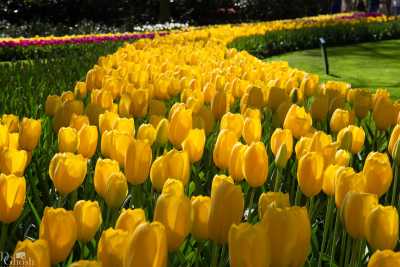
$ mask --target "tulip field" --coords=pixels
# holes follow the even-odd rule
[[[263,61],[242,50],[227,47],[236,38],[292,29],[393,21],[396,17],[338,14],[281,21],[191,28],[168,33],[143,35],[143,39],[102,50],[98,59],[91,54],[73,58],[58,77],[74,77],[70,83],[48,74],[49,84],[34,79],[43,69],[28,72],[32,77],[12,76],[11,67],[0,78],[13,84],[0,94],[0,147],[0,251],[9,253],[9,258],[2,259],[4,266],[141,267],[184,266],[240,267],[363,266],[373,267],[400,266],[399,232],[400,105],[385,88],[354,88],[346,81],[321,81],[318,75],[292,68],[284,61]],[[56,37],[47,43],[24,38],[24,45],[59,45]],[[0,40],[0,44],[18,46],[21,40]],[[22,73],[32,67],[29,61],[18,65]],[[55,59],[51,64],[54,71],[62,65]],[[88,66],[85,70],[77,67],[79,60]],[[93,38],[84,36],[83,41],[93,42]],[[15,86],[22,80],[26,81],[24,87]],[[61,40],[82,40],[72,37]],[[118,40],[131,35],[119,35]],[[34,92],[33,85],[42,89]],[[110,40],[113,36],[99,36]]]

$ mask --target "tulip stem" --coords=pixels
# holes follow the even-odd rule
[[[254,200],[254,199],[256,188],[250,188],[250,199],[248,205],[248,214],[247,221],[249,222],[251,221],[253,212],[252,213],[252,208]]]
[[[277,166],[275,174],[275,179],[274,192],[278,192],[279,190],[280,185],[281,181],[281,175],[280,170]]]
[[[336,251],[336,245],[338,232],[339,222],[339,214],[337,209],[336,213],[335,226],[334,225],[333,239],[331,249],[330,261],[330,265],[328,266],[333,266],[334,262],[335,255]]]
[[[10,226],[6,223],[2,223],[1,231],[0,244],[0,251],[5,251],[5,246],[8,235],[7,233],[8,231],[8,226]]]
[[[213,245],[212,258],[211,263],[211,267],[217,267],[218,265],[218,254],[219,248],[217,243],[215,242]]]
[[[299,206],[301,203],[300,204],[302,196],[301,193],[299,185],[297,185],[297,189],[295,199],[295,206]]]
[[[342,232],[340,249],[340,257],[339,266],[343,266],[346,254],[346,250],[348,242],[346,242],[348,238],[346,231],[343,227],[342,230]]]
[[[327,239],[328,230],[330,229],[332,213],[333,209],[333,197],[329,195],[328,200],[327,209],[325,217],[325,221],[323,233],[323,237],[321,245],[320,250],[318,261],[318,267],[321,267],[322,261],[322,256],[325,250],[325,247]]]

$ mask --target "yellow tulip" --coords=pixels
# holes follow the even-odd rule
[[[0,149],[1,149],[5,148],[9,146],[9,132],[7,126],[0,124]]]
[[[352,89],[350,90],[349,90],[347,95],[348,99],[353,105],[354,110],[357,117],[361,119],[367,116],[369,110],[371,109],[372,105],[372,97],[370,91],[363,89]]]
[[[103,265],[100,262],[96,261],[92,260],[94,261],[88,260],[81,260],[76,262],[75,262],[70,265],[70,267],[100,267]]]
[[[215,119],[212,112],[210,108],[206,106],[203,106],[199,111],[194,118],[196,117],[201,119],[201,120],[204,124],[204,128],[207,135],[211,133],[214,128],[215,123]]]
[[[97,146],[98,140],[98,131],[96,126],[84,125],[78,132],[77,152],[82,155],[86,158],[91,158],[95,154]]]
[[[53,130],[58,134],[58,130],[62,127],[67,127],[70,123],[73,114],[79,115],[83,114],[84,110],[84,105],[82,101],[78,100],[71,100],[61,104],[63,105],[59,108],[58,108],[54,116],[53,121]],[[91,117],[89,107],[88,105],[88,114],[89,118]],[[94,122],[91,121],[92,124],[98,123],[98,121]]]
[[[26,180],[22,177],[18,177],[14,175],[8,175],[0,174],[0,221],[4,223],[10,223],[15,221],[18,219],[22,212],[25,201],[26,193]]]
[[[84,125],[90,125],[90,122],[88,116],[84,115],[76,115],[75,113],[73,114],[72,114],[69,125],[69,127],[75,128],[78,132]]]
[[[260,141],[262,133],[262,131],[261,120],[249,117],[245,119],[245,120],[243,128],[242,135],[246,143],[250,145],[252,142],[256,142]]]
[[[160,120],[156,127],[156,137],[155,141],[157,145],[164,145],[168,143],[168,139],[169,123],[168,119],[164,118]]]
[[[284,128],[287,129],[291,130],[294,137],[299,139],[301,136],[305,136],[309,131],[311,128],[312,124],[312,120],[311,115],[307,113],[303,107],[300,107],[295,104],[293,104],[290,108],[288,112],[284,121]]]
[[[370,193],[377,194],[379,197],[386,193],[390,187],[393,179],[393,175],[391,165],[388,157],[386,153],[370,152],[367,157],[364,164],[363,169],[363,174],[365,178],[366,186],[365,190]]]
[[[152,152],[150,144],[145,140],[134,140],[129,146],[127,151],[125,163],[125,172],[128,182],[134,185],[141,184],[145,182],[149,175],[151,165],[152,161]]]
[[[58,108],[60,108],[62,105],[62,101],[59,95],[48,95],[45,104],[45,114],[49,116],[54,116]]]
[[[20,126],[19,139],[21,149],[27,150],[29,151],[33,151],[37,145],[39,141],[41,133],[41,121],[39,120],[30,119],[26,118],[23,118],[23,119]]]
[[[321,95],[323,94],[315,96],[315,97],[312,104],[311,109],[312,118],[318,121],[324,121],[326,118],[328,114],[329,108],[329,97],[326,95]]]
[[[330,120],[330,128],[333,132],[337,133],[338,132],[342,129],[346,127],[354,122],[354,113],[353,115],[350,111],[341,109],[336,109],[333,113]]]
[[[211,200],[209,196],[193,196],[191,199],[192,212],[193,218],[193,223],[192,227],[191,232],[194,238],[198,240],[207,240],[209,237],[208,223],[209,215]]]
[[[80,200],[75,203],[73,212],[77,223],[77,240],[79,240],[86,243],[93,239],[96,233],[100,227],[102,223],[102,216],[100,207],[97,201],[90,201]]]
[[[351,153],[356,154],[360,152],[363,147],[365,139],[365,134],[364,130],[360,127],[359,127],[351,125],[349,126],[344,128],[340,130],[337,136],[337,141],[341,144],[343,143],[346,132],[350,132],[352,137],[351,142]]]
[[[5,125],[7,128],[9,133],[18,133],[19,131],[19,117],[13,114],[3,114],[1,118],[1,124]]]
[[[167,266],[168,258],[167,242],[166,229],[161,223],[157,222],[147,223],[147,222],[139,225],[129,239],[126,245],[127,249],[125,251],[124,263],[124,267],[142,266],[163,267]],[[114,264],[109,266],[115,266]]]
[[[265,192],[260,195],[258,202],[258,211],[259,219],[262,220],[264,213],[265,215],[266,210],[270,205],[274,205],[275,207],[282,208],[290,207],[289,197],[289,193],[275,192]]]
[[[183,150],[188,152],[189,158],[190,158],[190,162],[193,163],[198,161],[202,159],[206,138],[204,129],[191,129],[181,145]]]
[[[312,197],[316,195],[321,191],[323,182],[324,160],[322,156],[319,152],[309,152],[300,158],[298,165],[297,172],[297,178],[301,191],[308,197]]]
[[[122,167],[125,162],[127,150],[130,144],[134,140],[132,136],[125,134],[115,130],[110,131],[106,131],[102,136],[101,143],[101,152],[104,156],[108,156],[112,159],[117,161]]]
[[[9,174],[13,174],[17,176],[23,176],[26,167],[28,162],[28,154],[27,152],[23,150],[9,149],[5,149],[1,151],[0,152],[0,172],[5,174],[7,175]]]
[[[150,124],[141,124],[138,130],[136,138],[139,140],[147,140],[147,141],[150,145],[151,146],[154,142],[156,139],[156,129]]]
[[[111,112],[107,111],[104,113],[99,115],[99,129],[101,134],[103,135],[105,131],[109,131],[113,130],[115,125],[119,118],[118,114]]]
[[[366,223],[366,238],[370,246],[375,250],[381,250],[388,249],[393,250],[396,246],[398,240],[399,234],[399,219],[398,213],[396,208],[392,206],[386,206],[386,207],[379,205],[372,210],[367,218]]]
[[[142,223],[146,222],[146,219],[144,210],[140,208],[135,208],[137,209],[122,209],[122,210],[116,222],[115,229],[118,229],[126,231],[130,233],[133,233],[138,226]]]
[[[11,267],[18,267],[26,265],[32,266],[49,267],[51,266],[50,259],[50,254],[48,244],[46,240],[39,239],[34,241],[27,239],[26,240],[18,242],[15,249],[9,265]],[[22,257],[19,255],[23,255]]]
[[[214,163],[218,168],[223,169],[225,170],[229,168],[229,164],[231,152],[234,145],[238,140],[238,138],[234,132],[233,131],[224,129],[219,132],[214,148],[213,153],[213,159]]]
[[[346,167],[347,166],[349,165],[351,157],[351,155],[348,151],[341,149],[335,153],[335,164]]]
[[[292,154],[293,150],[293,136],[290,130],[286,129],[277,128],[273,133],[270,140],[270,144],[271,150],[275,157],[277,157],[278,153],[278,152],[283,145],[286,147],[286,153],[285,162],[287,162],[290,158]]]
[[[98,243],[97,253],[97,257],[104,267],[112,266],[115,267],[119,267],[128,266],[123,263],[125,256],[127,246],[128,248],[129,232],[110,228],[104,231],[103,231],[100,239]]]
[[[71,91],[64,91],[63,93],[62,91],[61,98],[62,102],[64,102],[71,101],[75,99],[75,96],[73,92]]]
[[[394,153],[396,144],[399,139],[400,135],[400,124],[397,124],[394,128],[391,134],[388,146],[388,150],[393,159],[394,157]]]
[[[150,101],[149,110],[149,114],[152,115],[158,115],[163,116],[166,114],[167,110],[167,109],[165,105],[164,101],[156,100],[157,99],[153,99]]]
[[[374,120],[377,128],[380,130],[385,131],[396,123],[398,112],[397,113],[395,107],[392,102],[389,98],[381,98],[375,103],[372,114]]]
[[[120,207],[124,201],[128,193],[128,188],[127,181],[125,175],[121,172],[114,172],[108,177],[106,185],[106,191],[104,197],[104,199],[108,207],[112,209],[116,209]]]
[[[58,136],[58,148],[59,152],[69,152],[73,153],[76,151],[78,142],[77,133],[76,129],[69,127],[62,127],[59,129]]]
[[[294,207],[278,208],[270,205],[265,211],[262,222],[263,223],[270,241],[270,248],[271,266],[294,266],[299,267],[303,266],[307,258],[311,244],[311,226],[307,210],[305,207]]]
[[[258,187],[262,185],[266,182],[269,168],[268,163],[268,157],[265,146],[262,142],[253,142],[245,151],[244,155],[243,168],[244,174],[247,181],[251,187]]]
[[[335,187],[334,185],[335,199],[336,207],[339,208],[342,206],[343,200],[347,193],[352,191],[357,192],[363,192],[365,187],[365,180],[362,173],[355,173],[351,167],[344,167],[337,170],[335,178]]]
[[[378,204],[378,199],[376,195],[372,194],[356,192],[348,192],[344,198],[341,210],[342,217],[346,230],[353,238],[358,239],[366,239],[366,230],[365,228],[366,224],[366,220],[369,214]]]
[[[289,101],[289,97],[287,93],[282,89],[278,87],[272,87],[268,90],[267,99],[267,105],[271,110],[275,112],[278,108],[280,104],[285,102],[288,101]]]
[[[243,223],[238,225],[234,224],[231,227],[229,231],[229,242],[228,240],[229,254],[230,266],[235,267],[265,267],[270,266],[270,262],[271,258],[270,254],[270,242],[264,226],[260,224],[252,225],[247,223]]]
[[[301,82],[300,86],[300,90],[302,90],[303,91],[305,95],[309,97],[314,95],[318,87],[318,85],[319,77],[316,75],[308,75],[308,76],[304,78]]]
[[[237,136],[239,139],[241,136],[244,125],[244,119],[242,115],[229,112],[227,113],[226,113],[222,116],[220,126],[220,130],[225,129],[232,130]]]
[[[87,95],[87,91],[86,84],[87,83],[83,82],[78,81],[75,85],[74,90],[74,95],[78,97],[83,98]]]
[[[296,159],[298,160],[304,155],[311,150],[312,138],[310,137],[301,137],[300,140],[298,140],[295,146]]]
[[[214,241],[220,244],[225,244],[228,240],[228,233],[231,225],[240,223],[244,210],[244,197],[240,186],[234,184],[232,178],[217,178],[218,176],[213,179],[211,191],[211,202],[208,222],[209,232],[209,238]]]
[[[384,251],[376,250],[372,255],[368,263],[368,267],[387,267],[400,266],[400,252],[394,252],[391,250],[382,250]]]
[[[104,198],[106,194],[106,188],[108,180],[112,173],[119,172],[119,165],[117,161],[109,159],[103,159],[99,158],[96,163],[94,175],[93,179],[94,187],[97,193]]]
[[[217,90],[217,91],[213,98],[211,102],[211,110],[213,114],[215,119],[217,120],[221,119],[223,115],[229,111],[230,107],[230,99],[231,95],[223,90]]]
[[[128,134],[129,135],[134,136],[135,132],[135,128],[134,119],[132,118],[118,118],[115,123],[113,129],[117,130],[122,133]]]
[[[335,194],[335,185],[337,173],[343,166],[337,165],[332,165],[332,164],[328,166],[327,167],[324,171],[323,176],[323,182],[322,189],[325,194],[329,196],[334,196]]]
[[[311,143],[309,149],[312,152],[318,152],[323,153],[324,149],[331,144],[332,144],[332,137],[328,134],[322,131],[315,131],[312,135],[311,139]]]
[[[15,133],[9,133],[9,137],[8,140],[9,138],[8,147],[10,149],[14,149],[18,150],[19,148],[19,133],[17,132]]]
[[[131,93],[131,101],[132,101],[130,113],[131,114],[135,117],[145,117],[148,111],[149,95],[149,90],[139,89],[132,92]]]
[[[235,180],[233,181],[239,182],[243,180],[245,176],[243,168],[243,166],[245,158],[245,152],[248,146],[243,144],[239,142],[237,142],[233,147],[231,153],[229,163],[229,172],[230,176]]]
[[[162,223],[165,227],[167,238],[169,251],[174,251],[178,249],[185,239],[190,232],[191,227],[192,223],[191,214],[191,204],[189,199],[183,194],[179,195],[175,194],[165,194],[163,190],[163,193],[158,197],[155,208],[154,213],[154,221],[158,221]]]
[[[66,195],[72,192],[78,188],[83,182],[85,178],[87,171],[87,160],[81,155],[75,155],[71,153],[59,153],[54,155],[50,163],[49,170],[49,175],[55,187],[61,194]]]
[[[53,266],[58,263],[66,260],[70,253],[72,249],[77,238],[77,224],[76,220],[72,211],[68,211],[62,208],[58,208],[46,207],[41,222],[39,232],[39,238],[47,241],[50,253],[51,262]],[[66,224],[68,227],[66,228]]]
[[[189,109],[180,108],[173,113],[170,120],[168,132],[168,136],[169,140],[174,146],[179,147],[183,141],[189,133],[190,129],[192,129],[192,111]]]

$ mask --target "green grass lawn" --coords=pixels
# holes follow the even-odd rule
[[[370,43],[363,43],[355,45],[340,47],[327,47],[331,75],[326,75],[320,49],[315,49],[289,53],[269,58],[265,60],[284,60],[289,62],[290,66],[320,75],[321,80],[338,80],[350,82],[353,88],[369,88],[373,89],[380,88],[385,88],[389,89],[395,98],[400,98],[400,40],[385,41]]]

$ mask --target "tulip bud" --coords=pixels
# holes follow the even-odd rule
[[[278,108],[280,104],[285,102],[289,100],[289,97],[285,91],[285,90],[282,89],[278,87],[271,87],[268,91],[267,101],[267,105],[271,110],[275,112]]]
[[[191,204],[189,199],[185,195],[167,194],[163,192],[158,198],[156,204],[154,214],[154,220],[161,222],[165,226],[166,234],[167,234],[168,248],[169,251],[174,251],[178,249],[185,239],[190,232],[191,227],[192,223],[191,218]],[[175,222],[179,221],[179,223]]]
[[[77,133],[76,129],[69,127],[62,127],[59,129],[58,136],[58,148],[59,152],[69,152],[73,153],[76,151],[77,147],[78,138],[77,137]]]
[[[352,191],[357,192],[363,192],[365,187],[365,182],[362,173],[355,173],[351,167],[344,167],[337,170],[336,174],[334,192],[335,190],[335,199],[336,207],[339,208],[342,206],[343,200],[347,193]]]
[[[122,167],[125,162],[127,150],[130,144],[134,140],[132,136],[125,134],[119,132],[115,130],[110,131],[106,131],[102,136],[101,145],[101,151],[104,156],[108,156],[112,159],[116,160]]]
[[[145,182],[149,175],[151,165],[152,161],[152,152],[150,144],[145,140],[134,140],[129,146],[127,151],[125,163],[125,172],[128,182],[134,185],[141,184]]]
[[[234,185],[233,180],[228,178],[222,179],[215,177],[213,180],[211,191],[211,200],[209,217],[208,221],[209,233],[209,238],[214,241],[220,244],[225,244],[228,240],[228,233],[231,225],[240,223],[244,210],[244,197],[240,186]]]
[[[111,112],[107,111],[104,113],[99,115],[99,124],[100,134],[101,132],[102,136],[105,131],[110,131],[115,128],[114,127],[114,126],[119,118],[118,114]]]
[[[245,176],[243,166],[244,162],[244,158],[245,152],[248,146],[243,144],[239,142],[237,142],[233,147],[231,152],[229,164],[229,172],[230,176],[235,180],[233,181],[239,182],[243,180]]]
[[[323,174],[323,182],[322,189],[325,194],[329,196],[334,196],[335,194],[335,185],[337,173],[343,166],[338,165],[334,165],[330,164],[325,170]]]
[[[75,262],[70,265],[70,267],[101,267],[102,265],[101,263],[97,261],[81,260],[76,262]]]
[[[386,206],[386,207],[379,205],[372,210],[369,214],[366,221],[366,238],[370,246],[375,250],[381,250],[388,249],[393,250],[396,246],[398,240],[399,228],[399,222],[398,213],[396,208],[392,206]]]
[[[330,128],[333,132],[337,133],[338,132],[342,129],[353,123],[354,119],[354,114],[346,110],[340,109],[336,109],[333,113],[331,118],[330,121]]]
[[[301,157],[298,164],[297,175],[298,182],[301,190],[307,197],[312,197],[316,195],[320,192],[322,188],[323,178],[324,164],[324,160],[322,156],[319,152],[309,152]]]
[[[295,147],[296,159],[298,160],[304,155],[309,152],[310,152],[312,142],[312,138],[308,137],[301,137],[299,141],[296,143]]]
[[[311,109],[312,118],[318,121],[323,121],[326,119],[329,109],[329,97],[326,95],[317,95],[314,99],[312,104]]]
[[[218,135],[214,148],[213,153],[213,159],[214,163],[217,167],[221,169],[225,169],[225,170],[229,168],[230,155],[233,147],[234,145],[238,140],[238,139],[234,132],[229,130],[221,130]]]
[[[8,147],[9,149],[13,149],[18,150],[19,148],[19,133],[17,132],[15,133],[9,133],[9,137],[8,140],[9,138]]]
[[[147,140],[147,141],[150,145],[151,146],[154,142],[156,138],[156,129],[150,124],[141,124],[138,130],[137,135],[137,139],[140,140]]]
[[[270,244],[271,266],[303,266],[307,258],[311,244],[311,226],[308,213],[306,207],[295,207],[279,208],[271,206],[265,210],[262,222],[269,236]]]
[[[131,99],[132,103],[130,107],[131,108],[130,113],[131,114],[135,117],[142,117],[146,116],[148,110],[149,96],[149,90],[139,89],[131,92]]]
[[[351,155],[348,151],[341,149],[335,153],[335,163],[338,165],[343,166],[345,167],[349,165],[351,159]]]
[[[393,158],[395,165],[396,163],[398,167],[400,163],[400,139],[396,142],[393,154]]]
[[[66,195],[72,192],[78,188],[83,182],[87,172],[87,160],[81,155],[75,155],[71,153],[56,153],[53,157],[50,163],[49,170],[49,175],[55,187],[61,194]]]
[[[122,94],[120,98],[120,100],[118,104],[118,112],[120,116],[125,117],[129,117],[131,116],[130,109],[131,111],[132,102],[131,97],[127,94]]]
[[[347,127],[340,130],[337,136],[337,140],[342,148],[347,150],[354,154],[356,154],[360,152],[364,144],[365,138],[365,133],[363,129],[359,127],[351,125]],[[348,132],[351,132],[351,142],[349,141],[350,137]],[[350,147],[350,149],[346,149],[346,147]]]
[[[264,226],[260,224],[252,225],[247,223],[243,223],[238,225],[234,224],[231,227],[229,231],[229,242],[228,240],[230,267],[262,267],[269,266],[271,257],[269,254],[271,249],[268,236]]]
[[[372,114],[374,120],[376,125],[377,129],[384,131],[392,126],[396,123],[397,115],[398,114],[396,111],[395,107],[392,102],[389,98],[381,98],[375,103]]]
[[[204,128],[207,135],[211,133],[213,131],[215,123],[215,119],[212,112],[209,107],[205,106],[203,106],[200,110],[196,115],[196,116],[202,120],[204,124]],[[199,127],[195,127],[193,128],[197,128]]]
[[[137,209],[122,209],[122,210],[116,222],[115,229],[118,229],[126,231],[130,233],[133,233],[138,226],[142,223],[146,222],[146,219],[144,210],[140,208],[135,208]]]
[[[184,141],[182,143],[182,147],[184,151],[187,151],[191,162],[192,163],[199,161],[202,158],[206,139],[205,132],[203,129],[191,129],[188,134]]]
[[[71,101],[75,99],[75,96],[73,92],[71,91],[63,91],[61,95],[61,99],[63,103],[64,102]]]
[[[209,237],[208,223],[211,200],[209,196],[193,196],[191,199],[192,212],[193,218],[193,222],[191,232],[194,238],[198,240],[207,240]]]
[[[268,173],[268,157],[265,146],[262,142],[253,142],[246,150],[244,156],[243,169],[245,177],[247,181],[251,187],[258,187],[264,184],[266,181]]]
[[[24,175],[24,171],[27,165],[28,161],[28,154],[25,150],[7,149],[2,150],[4,151],[0,151],[0,172],[6,174],[6,175],[13,174],[17,176],[22,176]]]
[[[7,126],[0,124],[0,150],[9,146],[9,132]]]
[[[97,253],[97,257],[100,261],[104,267],[111,266],[118,267],[129,266],[123,264],[123,262],[125,255],[126,248],[128,247],[129,234],[127,231],[119,230],[115,230],[111,228],[103,231],[100,239],[98,243]]]
[[[1,118],[1,124],[5,125],[8,130],[9,133],[18,133],[19,131],[19,117],[13,114],[3,114]]]
[[[211,110],[213,114],[215,119],[217,120],[221,119],[223,115],[229,111],[230,107],[230,99],[231,95],[223,90],[218,90],[214,96],[211,102]]]
[[[94,187],[97,193],[104,198],[104,197],[106,193],[106,187],[108,179],[111,175],[111,174],[115,172],[119,172],[119,166],[118,162],[110,159],[103,159],[99,158],[96,163],[94,175],[93,179]]]
[[[41,121],[39,120],[30,119],[26,118],[23,118],[22,122],[21,122],[19,135],[19,141],[21,149],[27,150],[29,151],[33,151],[37,145],[39,141],[41,133]]]
[[[376,250],[372,255],[368,263],[368,267],[385,267],[400,266],[400,252],[394,252],[391,250],[382,250],[384,251]]]
[[[259,219],[262,220],[263,216],[270,205],[274,205],[274,207],[281,208],[291,207],[290,206],[289,197],[289,193],[275,192],[265,192],[267,193],[262,193],[259,198],[258,205],[258,211]]]
[[[290,158],[293,151],[293,137],[291,131],[287,129],[283,129],[277,128],[273,133],[270,140],[270,144],[272,152],[277,159],[278,157],[278,153],[282,146],[285,146],[286,152],[284,156],[283,158],[282,156],[282,161],[286,163],[289,159]]]
[[[165,182],[162,189],[161,194],[168,195],[184,195],[184,187],[181,181],[174,179],[170,178],[165,181]]]
[[[135,132],[135,128],[134,119],[132,118],[118,118],[115,123],[113,129],[117,130],[122,133],[128,134],[129,135],[134,136]]]
[[[395,159],[394,154],[396,144],[399,139],[400,135],[400,126],[398,123],[394,128],[391,134],[388,146],[388,150],[393,159],[394,157]]]
[[[85,243],[86,243],[93,239],[96,233],[100,227],[102,223],[102,216],[100,207],[97,201],[88,201],[80,200],[75,203],[73,212],[77,223],[77,239]]]
[[[164,119],[161,119],[156,128],[156,138],[155,142],[159,145],[164,145],[168,143],[168,135],[169,123],[168,119]]]
[[[77,151],[77,152],[82,155],[86,158],[91,158],[95,154],[97,146],[98,140],[98,131],[96,126],[93,126],[85,125],[79,130],[78,134]]]
[[[48,95],[46,100],[45,107],[45,114],[49,116],[54,116],[58,108],[59,108],[62,106],[62,102],[60,97],[57,95]]]
[[[386,153],[370,152],[367,157],[364,164],[363,169],[363,173],[366,182],[366,186],[365,191],[371,193],[376,194],[380,197],[387,192],[391,184],[393,179],[393,175],[391,165],[388,157]]]
[[[174,146],[179,147],[184,139],[185,139],[189,132],[192,127],[192,111],[189,109],[181,108],[173,112],[170,120],[168,132],[168,136],[169,140]]]
[[[41,222],[39,232],[39,238],[47,241],[50,253],[51,262],[53,266],[58,263],[66,260],[70,253],[72,249],[77,238],[77,225],[76,220],[72,211],[68,211],[62,208],[58,208],[46,207]],[[68,228],[64,227],[68,224]]]
[[[293,103],[289,110],[284,121],[284,128],[287,129],[291,130],[293,135],[295,138],[299,138],[307,134],[311,128],[312,124],[312,120],[311,115],[307,113],[303,107],[300,107]]]
[[[8,175],[0,174],[0,203],[4,203],[0,208],[0,221],[7,224],[15,221],[18,219],[22,212],[25,201],[26,193],[26,180],[22,177],[18,177],[14,175]]]
[[[139,225],[136,229],[133,234],[129,239],[126,245],[127,247],[125,254],[123,267],[143,266],[162,267],[167,266],[168,258],[167,242],[166,229],[161,223],[157,222],[147,223],[147,222]]]
[[[85,115],[77,115],[74,113],[73,115],[72,113],[71,119],[69,125],[69,127],[75,128],[78,132],[84,125],[90,125],[89,118]]]
[[[240,114],[236,114],[228,112],[229,113],[226,113],[222,116],[220,126],[220,130],[225,129],[232,130],[236,134],[239,139],[241,135],[244,125],[244,119],[242,115]]]
[[[366,239],[366,234],[365,223],[367,218],[369,214],[378,204],[378,199],[376,195],[372,194],[356,192],[348,192],[345,197],[341,209],[342,219],[343,219],[346,230],[353,238],[358,239]]]
[[[247,118],[246,118],[244,123],[242,135],[246,143],[250,145],[252,142],[256,142],[260,141],[262,133],[262,128],[260,119],[256,119],[249,117]]]
[[[47,241],[41,239],[34,241],[27,239],[26,240],[18,242],[14,251],[14,253],[9,263],[9,267],[18,267],[23,266],[26,264],[31,264],[32,266],[51,267],[50,260],[50,254],[48,245]],[[23,259],[21,256],[19,255],[23,255]]]
[[[112,209],[116,209],[120,207],[124,201],[128,193],[128,187],[127,183],[126,178],[122,172],[114,172],[108,177],[106,187],[106,191],[104,196],[104,200],[106,201],[108,207]]]

